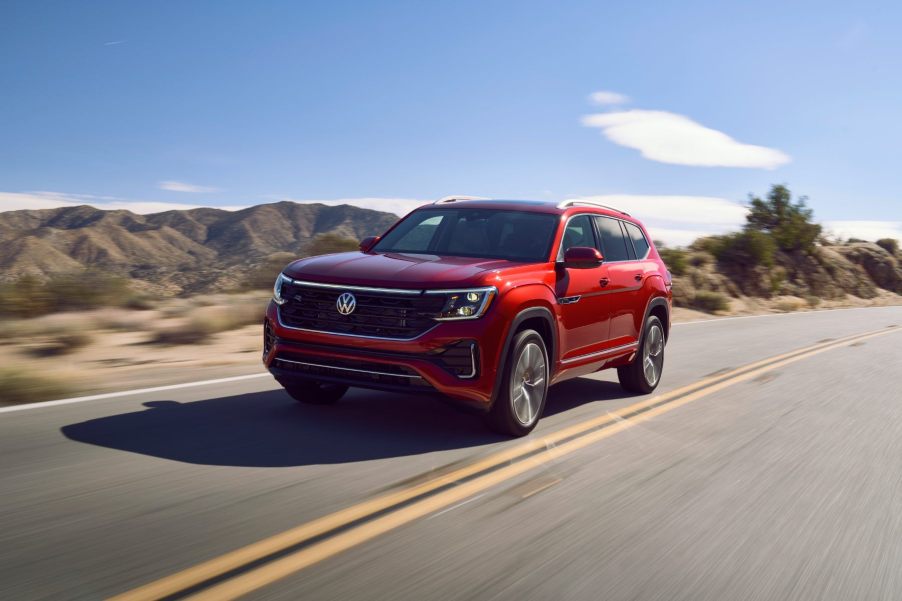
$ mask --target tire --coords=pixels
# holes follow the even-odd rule
[[[326,383],[313,380],[300,380],[282,384],[286,391],[293,399],[304,404],[319,405],[327,405],[336,403],[348,390],[348,386],[338,384]]]
[[[487,416],[487,421],[490,428],[502,434],[519,437],[527,434],[532,431],[542,414],[547,396],[549,377],[549,362],[546,348],[543,339],[535,330],[528,329],[516,334],[506,360],[498,395]]]
[[[617,368],[618,376],[621,386],[627,391],[636,393],[645,394],[651,393],[659,383],[663,372],[665,339],[663,326],[659,318],[653,315],[647,318],[640,340],[636,356],[632,363]]]

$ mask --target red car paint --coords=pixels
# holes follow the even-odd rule
[[[457,400],[488,410],[495,397],[507,347],[516,330],[527,325],[541,332],[549,352],[551,383],[628,363],[635,357],[644,321],[652,313],[660,317],[666,336],[669,332],[672,301],[670,276],[642,223],[622,212],[588,204],[561,206],[552,203],[468,200],[441,205],[479,209],[513,209],[520,211],[555,214],[558,224],[548,256],[538,263],[519,263],[506,260],[383,253],[367,250],[312,257],[296,261],[285,267],[284,275],[295,280],[333,286],[325,289],[339,294],[346,286],[414,291],[495,286],[498,292],[484,316],[476,319],[438,322],[433,328],[410,340],[358,336],[286,327],[279,320],[280,306],[272,301],[267,308],[264,363],[279,380],[293,376],[277,367],[277,357],[302,354],[304,362],[327,368],[318,373],[353,386],[398,389],[375,381],[357,382],[354,365],[365,366],[364,371],[381,371],[372,366],[385,366],[388,373],[398,366],[416,373],[430,389]],[[584,214],[635,224],[641,229],[650,249],[645,257],[616,262],[605,260],[595,268],[566,268],[559,260],[565,226],[572,217]],[[433,353],[459,341],[476,341],[476,378],[461,378],[435,362]],[[437,205],[427,205],[410,214],[435,209]]]

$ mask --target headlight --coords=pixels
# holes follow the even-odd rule
[[[476,319],[485,314],[498,291],[495,287],[469,289],[426,291],[426,294],[440,294],[445,296],[445,303],[440,313],[434,319],[444,321],[453,320]]]
[[[281,305],[285,303],[286,299],[282,297],[282,286],[287,283],[291,283],[293,281],[282,273],[281,272],[275,281],[273,291],[273,299],[276,304]]]

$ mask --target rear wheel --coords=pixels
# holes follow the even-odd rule
[[[524,436],[534,428],[543,411],[547,395],[549,375],[548,358],[544,342],[540,335],[534,330],[524,330],[516,335],[508,355],[498,396],[487,417],[490,427],[500,433],[515,436]]]
[[[327,383],[311,380],[300,380],[282,384],[288,394],[296,401],[307,404],[322,405],[332,404],[338,401],[348,390],[348,386],[337,384]]]
[[[639,349],[633,362],[627,365],[618,367],[618,377],[622,387],[627,391],[645,394],[652,392],[657,386],[660,380],[663,370],[665,341],[663,326],[659,318],[655,316],[648,316],[640,341]]]

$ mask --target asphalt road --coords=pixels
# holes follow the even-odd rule
[[[624,395],[609,372],[555,386],[541,426],[526,440],[504,440],[485,431],[479,419],[432,400],[356,390],[335,407],[306,407],[293,402],[267,377],[0,414],[0,599],[96,599],[126,593],[258,541],[270,547],[228,571],[208,572],[212,580],[176,591],[223,599],[248,590],[247,598],[340,600],[369,599],[584,599],[589,600],[902,599],[902,306],[720,320],[676,325],[666,350],[665,375],[652,403]],[[338,526],[315,537],[280,547],[275,536],[346,508],[364,507],[474,466],[477,461],[493,466],[483,477],[453,478],[453,483]],[[605,422],[573,439],[554,439],[560,431]],[[533,443],[532,455],[497,459]],[[754,371],[740,368],[762,360]]]

